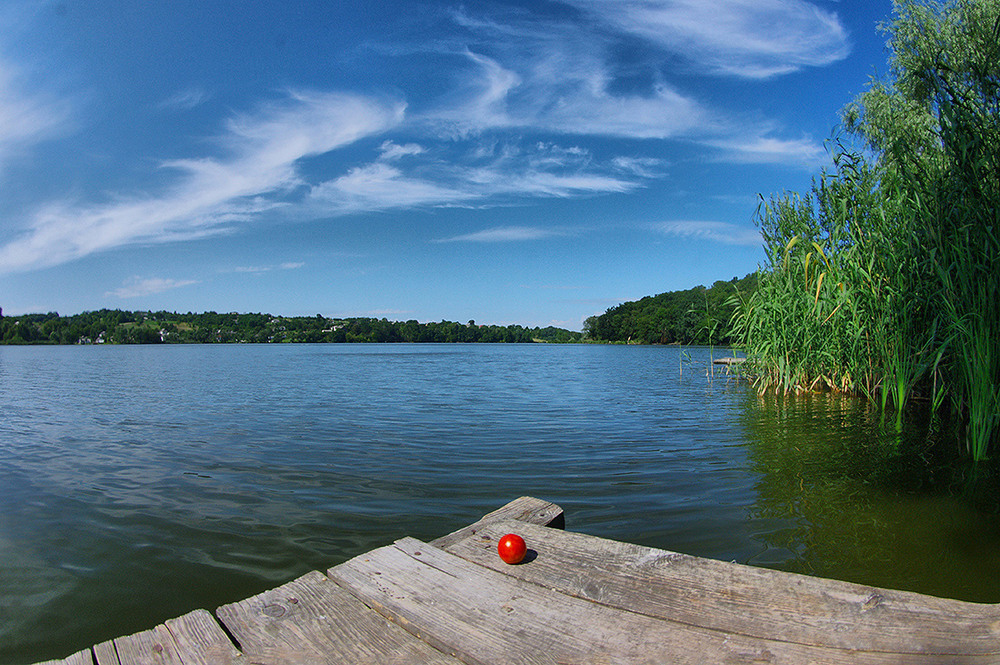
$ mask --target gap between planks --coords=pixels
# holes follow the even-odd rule
[[[387,634],[386,642],[401,651],[394,652],[354,648],[352,662],[398,664],[418,662],[452,665],[458,662],[430,648],[422,642],[416,645],[410,635],[360,603],[319,572],[312,572],[277,588],[217,609],[221,623],[205,610],[197,610],[148,630],[106,641],[62,659],[46,661],[35,665],[248,665],[254,663],[312,663],[330,662],[331,654],[318,650],[324,639],[315,629],[310,637],[300,630],[303,640],[297,645],[252,635],[247,625],[237,625],[238,620],[247,618],[247,608],[257,607],[262,617],[274,619],[279,606],[269,600],[276,597],[293,598],[297,595],[314,598],[316,607],[291,603],[302,615],[314,610],[330,609],[329,603],[352,603],[360,622],[355,632],[377,636]],[[461,540],[494,521],[510,519],[561,528],[564,523],[563,511],[557,504],[525,495],[487,514],[478,521],[434,541],[444,544]],[[287,636],[296,632],[286,620],[282,629],[277,622],[267,628]],[[227,617],[233,625],[228,625],[223,616]],[[349,622],[352,617],[341,617]]]
[[[750,637],[676,622],[596,603],[486,568],[414,539],[406,538],[330,569],[328,575],[372,607],[437,647],[454,651],[463,662],[481,665],[510,662],[539,663],[590,663],[632,665],[640,663],[743,663],[747,662],[865,664],[996,663],[994,656],[868,652]],[[510,568],[529,568],[533,562]]]
[[[452,544],[447,551],[480,565],[588,600],[657,617],[746,636],[863,651],[923,654],[970,654],[991,655],[1000,662],[1000,608],[996,605],[965,602],[705,559],[587,535],[540,529],[531,525],[503,522],[483,526],[477,535]],[[531,565],[506,566],[495,555],[496,540],[509,530],[516,530],[539,550]]]

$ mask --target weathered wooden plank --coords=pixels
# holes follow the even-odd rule
[[[174,642],[170,633],[164,625],[158,625],[152,629],[115,639],[115,647],[121,665],[183,665],[183,661]]]
[[[91,649],[88,648],[71,655],[64,659],[50,660],[35,664],[37,665],[94,665]]]
[[[950,657],[856,652],[734,635],[618,609],[552,590],[473,563],[432,546],[408,538],[348,561],[330,570],[328,575],[363,601],[438,648],[455,653],[463,662],[485,665],[500,663],[600,663],[604,665],[668,662],[675,663],[830,663],[834,664],[987,663],[996,659],[979,656]]]
[[[169,621],[154,628],[100,644],[93,648],[99,665],[221,665],[238,662],[240,654],[221,628],[206,610],[198,610]]]
[[[320,573],[312,572],[296,580],[248,599],[218,608],[217,615],[237,641],[250,662],[272,665],[287,663],[388,664],[412,664],[457,665],[459,661],[435,649],[373,611]]]
[[[408,538],[330,569],[331,580],[315,572],[271,591],[218,609],[219,616],[247,653],[243,657],[209,613],[200,610],[134,635],[106,642],[51,665],[199,664],[432,663],[436,665],[515,663],[807,663],[916,664],[1000,662],[1000,606],[967,603],[713,561],[539,526],[563,526],[563,511],[555,504],[524,496],[460,530],[434,541],[440,548]],[[510,530],[524,535],[533,553],[523,565],[507,566],[496,556],[496,538]]]
[[[503,520],[513,520],[562,529],[565,525],[565,520],[562,508],[553,503],[532,497],[523,496],[489,513],[476,522],[430,542],[436,546],[445,547],[474,533],[484,525]]]
[[[175,619],[168,620],[165,625],[172,636],[185,665],[228,665],[242,662],[240,653],[215,619],[212,614],[205,610],[197,610]]]
[[[115,639],[108,649],[108,642],[94,648],[99,665],[182,665],[182,661],[177,651],[170,634],[164,625],[159,625],[151,629]]]
[[[93,654],[96,661],[97,665],[119,665],[118,658],[113,639],[93,646]]]
[[[474,535],[450,545],[447,550],[475,563],[585,599],[650,615],[742,635],[861,650],[925,654],[990,654],[1000,662],[1000,612],[997,607],[869,587],[693,557],[630,544],[508,521],[485,525]],[[496,555],[496,540],[509,530],[519,532],[538,555],[526,565],[508,566]]]

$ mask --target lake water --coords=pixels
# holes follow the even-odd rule
[[[934,481],[933,464],[897,454],[909,434],[886,426],[858,401],[825,397],[766,400],[724,374],[708,375],[710,349],[575,345],[221,345],[202,346],[0,347],[0,663],[30,662],[64,655],[113,637],[134,632],[196,608],[213,609],[407,535],[429,539],[458,528],[522,494],[555,501],[566,510],[568,529],[704,556],[985,602],[1000,601],[1000,529],[995,518]]]

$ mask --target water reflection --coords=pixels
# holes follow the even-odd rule
[[[933,430],[927,417],[912,417],[903,428],[884,422],[878,410],[858,399],[827,395],[783,397],[748,394],[743,417],[751,469],[758,474],[756,502],[750,512],[751,535],[764,549],[748,563],[877,586],[903,589],[979,602],[1000,602],[1000,527],[994,515],[976,509],[975,502],[964,495],[945,459],[958,443],[948,433]]]

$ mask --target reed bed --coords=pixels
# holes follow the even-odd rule
[[[897,2],[897,20],[889,27],[894,77],[888,84],[877,82],[844,112],[846,129],[867,143],[860,149],[834,144],[834,169],[816,179],[810,195],[783,194],[761,204],[757,217],[767,252],[756,292],[742,300],[733,320],[734,334],[756,363],[756,385],[760,391],[795,392],[824,390],[865,396],[901,423],[909,403],[918,399],[957,415],[967,450],[975,461],[984,460],[1000,435],[1000,180],[1000,3],[996,0],[961,0],[951,3]]]

